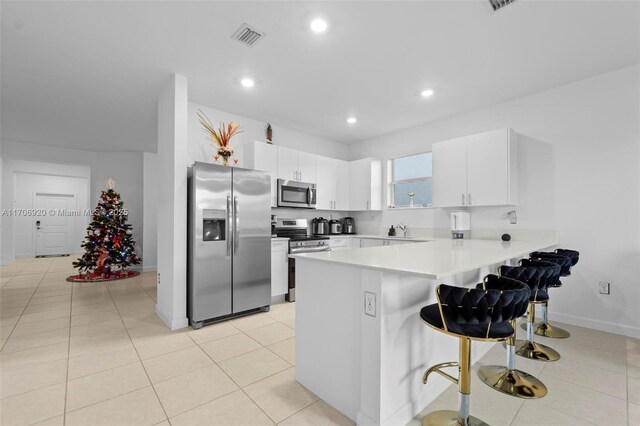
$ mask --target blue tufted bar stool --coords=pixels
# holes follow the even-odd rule
[[[534,252],[529,254],[531,259],[546,261],[559,264],[561,268],[561,276],[569,276],[571,273],[571,267],[576,265],[579,259],[579,252],[574,250],[562,249],[558,249],[554,252]],[[570,337],[570,332],[556,326],[552,326],[548,321],[548,302],[541,304],[541,311],[542,321],[534,326],[534,331],[536,335],[552,338],[566,338]],[[550,288],[557,288],[563,286],[559,278],[557,282],[548,284]]]
[[[459,408],[457,412],[449,410],[432,412],[423,418],[423,426],[436,425],[485,425],[487,424],[469,414],[471,354],[471,341],[503,341],[514,334],[512,322],[516,317],[519,306],[530,299],[530,288],[525,284],[516,280],[491,274],[486,276],[479,288],[470,288],[458,287],[441,284],[436,289],[437,303],[423,307],[420,312],[421,319],[436,331],[459,338],[459,362],[446,362],[431,367],[423,374],[423,383],[427,383],[429,375],[436,372],[459,386]],[[448,367],[457,367],[459,373],[457,378],[441,370]]]
[[[516,340],[516,355],[535,360],[542,361],[555,361],[560,359],[560,354],[550,347],[534,342],[535,305],[546,303],[549,299],[548,290],[549,285],[558,281],[561,273],[561,267],[555,263],[529,259],[522,259],[519,266],[540,268],[544,271],[537,284],[537,289],[533,290],[529,302],[527,316],[527,320],[524,327],[527,331],[526,340]],[[527,283],[531,286],[534,283]]]
[[[480,368],[478,372],[479,378],[487,385],[503,393],[517,397],[531,399],[544,397],[547,393],[547,388],[541,381],[529,373],[516,369],[515,363],[516,341],[516,318],[522,317],[526,313],[531,297],[527,300],[522,300],[520,304],[515,306],[514,318],[511,323],[515,333],[506,340],[507,355],[506,360],[506,366],[496,365],[487,365]],[[540,281],[547,272],[544,267],[530,266],[509,266],[503,265],[498,268],[498,275],[502,277],[511,278],[527,284],[535,299]]]

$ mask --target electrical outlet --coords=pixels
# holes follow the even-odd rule
[[[610,293],[610,283],[601,281],[600,283],[599,281],[599,292],[600,294],[609,295]]]
[[[376,294],[371,292],[365,292],[364,303],[365,301],[365,314],[374,317],[376,316]]]

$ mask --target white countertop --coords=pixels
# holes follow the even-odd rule
[[[394,236],[382,235],[358,234],[350,235],[356,238],[373,239],[396,240],[407,241],[420,242],[424,242],[436,240],[438,238],[432,237],[415,237],[411,236],[405,237],[402,236],[402,232],[400,230],[399,235]]]
[[[490,240],[472,240],[434,239],[428,242],[417,242],[413,244],[394,245],[380,247],[360,248],[336,251],[290,255],[295,258],[347,265],[385,271],[400,272],[421,276],[432,279],[439,279],[460,273],[477,269],[489,265],[503,262],[509,259],[525,256],[534,251],[546,249],[555,245],[556,241],[514,241],[506,242]]]
[[[273,237],[272,235],[271,240],[274,241],[286,241],[290,239],[286,237]]]

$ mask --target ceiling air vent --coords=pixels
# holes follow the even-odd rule
[[[254,45],[266,35],[245,23],[240,26],[240,27],[232,36],[232,38],[241,42],[251,47]]]
[[[516,1],[514,0],[489,0],[490,3],[494,11],[496,11]]]

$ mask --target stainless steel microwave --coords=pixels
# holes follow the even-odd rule
[[[278,179],[277,191],[277,203],[278,207],[286,207],[309,208],[313,209],[316,208],[317,200],[317,193],[316,184],[303,182],[292,180]]]

